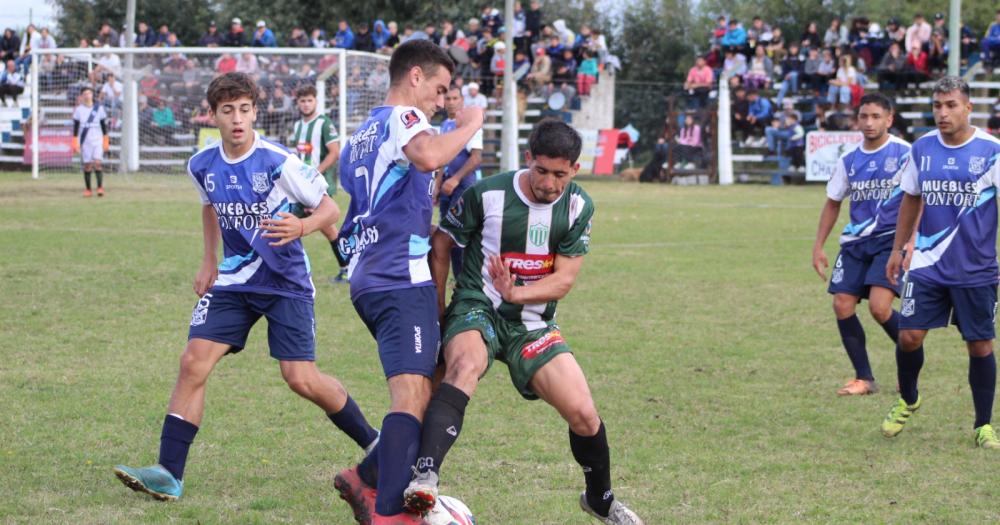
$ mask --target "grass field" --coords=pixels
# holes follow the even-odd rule
[[[889,341],[863,310],[873,368],[885,392],[864,398],[838,399],[833,393],[852,373],[840,344],[825,286],[810,269],[810,250],[823,194],[821,187],[671,187],[584,181],[597,206],[592,249],[577,285],[560,307],[560,325],[586,372],[610,436],[615,491],[652,525],[672,523],[984,523],[1000,521],[995,475],[1000,456],[973,448],[971,399],[966,381],[967,357],[955,329],[930,334],[922,383],[924,407],[896,440],[882,439],[877,427],[894,399],[895,365]],[[244,353],[224,359],[209,382],[206,417],[189,457],[184,498],[175,504],[158,503],[126,490],[110,472],[114,463],[147,464],[156,460],[160,428],[195,299],[190,286],[201,256],[200,219],[196,195],[185,176],[109,177],[107,198],[81,199],[79,175],[32,180],[24,173],[0,175],[0,523],[353,523],[348,509],[331,488],[334,473],[358,460],[360,451],[315,408],[288,390],[267,353],[264,327],[256,328]],[[583,476],[570,456],[565,423],[546,405],[521,401],[500,364],[487,376],[469,409],[462,436],[444,467],[443,492],[462,498],[485,524],[592,524],[576,507]],[[342,380],[373,422],[380,421],[389,402],[373,342],[352,308],[346,289],[326,284],[335,264],[321,237],[307,239],[317,283],[318,364]],[[837,242],[831,238],[827,252],[833,260]]]

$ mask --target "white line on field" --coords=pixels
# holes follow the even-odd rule
[[[763,244],[771,242],[797,242],[813,240],[813,237],[804,237],[786,237],[759,239],[735,239],[712,241],[700,241],[696,240],[688,241],[675,241],[628,243],[595,243],[594,246],[600,248],[629,249],[651,248],[674,247],[697,246],[730,246],[736,244]]]
[[[124,229],[120,229],[100,227],[53,227],[31,224],[6,224],[0,226],[0,231],[42,231],[66,233],[101,234],[124,235],[176,236],[191,237],[200,237],[201,233],[197,231],[165,230],[159,229],[138,229],[134,228]]]

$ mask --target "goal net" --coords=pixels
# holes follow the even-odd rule
[[[109,120],[110,150],[104,155],[105,171],[128,171],[184,173],[187,160],[194,152],[220,138],[208,113],[205,95],[210,81],[222,72],[239,71],[253,75],[260,88],[256,129],[270,140],[289,145],[292,128],[299,116],[293,95],[300,86],[312,85],[317,88],[319,108],[336,122],[342,141],[349,137],[373,108],[383,102],[389,86],[388,56],[335,49],[291,48],[108,48],[40,50],[32,76],[32,100],[31,117],[26,135],[34,175],[54,171],[77,171],[81,158],[72,151],[73,113],[85,88],[93,88],[95,106],[103,106]]]

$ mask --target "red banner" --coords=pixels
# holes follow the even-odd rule
[[[72,143],[72,131],[68,129],[39,129],[39,160],[40,166],[64,166],[71,165],[73,160]],[[23,163],[29,166],[32,162],[32,150],[33,146],[31,129],[25,128],[25,146],[23,156]]]
[[[615,152],[617,147],[619,131],[618,129],[605,129],[599,131],[597,145],[594,157],[594,166],[593,173],[596,175],[612,175],[614,171]]]

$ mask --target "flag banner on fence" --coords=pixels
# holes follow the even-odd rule
[[[579,161],[580,167],[577,174],[590,175],[594,173],[594,166],[596,155],[598,139],[598,131],[591,129],[578,130],[582,140],[582,146]]]
[[[39,132],[39,140],[40,162],[42,166],[57,166],[71,164],[73,159],[72,144],[72,129],[49,129],[41,128]],[[23,164],[32,165],[32,150],[34,146],[30,130],[25,128],[25,147],[23,151]]]
[[[593,173],[596,175],[611,175],[614,173],[615,157],[617,146],[619,133],[619,129],[605,129],[599,131],[599,136],[595,153],[595,160]]]
[[[819,131],[810,131],[806,137],[806,181],[827,181],[831,178],[839,158],[845,153],[859,146],[864,136],[859,132]]]

